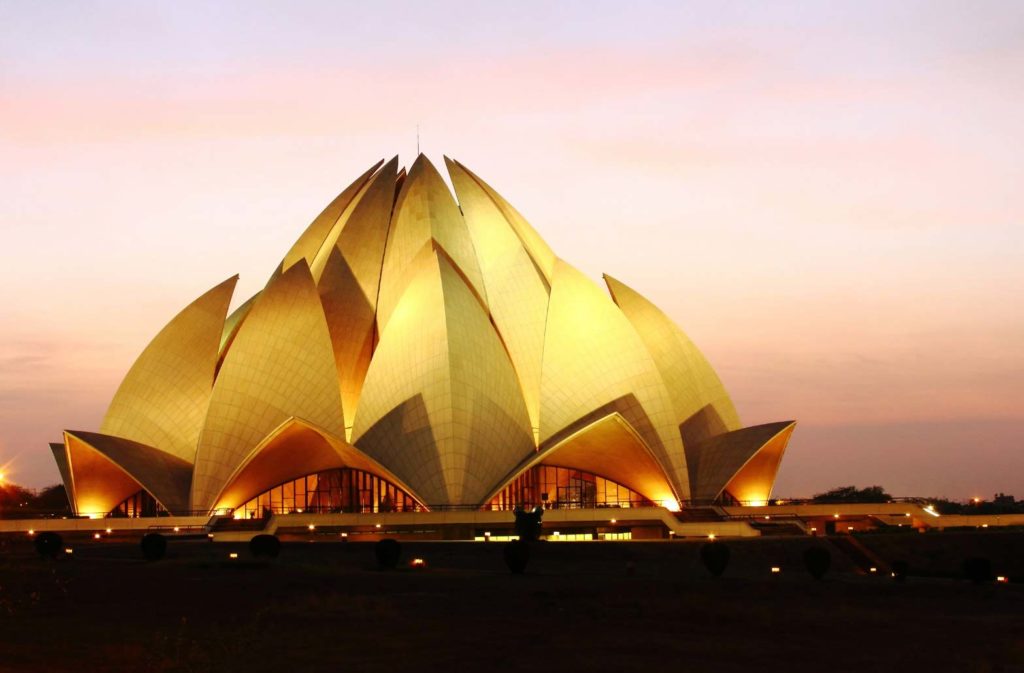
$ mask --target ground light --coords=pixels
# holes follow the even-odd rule
[[[74,550],[72,549],[74,548],[65,548],[64,550],[65,554],[70,555],[72,555]]]
[[[715,535],[714,533],[709,533],[707,537],[708,537],[709,540],[714,541],[716,536]]]
[[[996,582],[1001,583],[1008,583],[1008,577],[1004,576],[997,576],[996,578]]]
[[[29,529],[27,532],[29,536],[31,536],[35,534],[35,533],[34,529]]]
[[[315,525],[313,524],[309,524],[308,526],[308,530],[310,531],[314,531],[315,529]]]
[[[229,553],[229,558],[232,559],[238,559],[238,555],[239,556],[237,552],[233,552]]]
[[[771,567],[771,572],[772,574],[776,574],[781,573],[781,568],[776,566],[772,566],[774,567]]]
[[[101,538],[101,534],[100,533],[96,533],[93,535],[94,539],[99,539]]]
[[[423,569],[427,567],[427,564],[425,560],[421,558],[414,558],[410,563],[410,567],[417,569]]]
[[[875,567],[870,567],[869,570],[870,573],[875,573],[877,572],[877,568]]]

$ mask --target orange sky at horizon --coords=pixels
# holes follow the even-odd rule
[[[984,3],[969,11],[954,3],[861,4],[840,9],[791,2],[770,8],[739,2],[684,8],[668,3],[525,4],[517,10],[459,3],[383,4],[371,9],[302,2],[290,11],[272,4],[44,6],[15,2],[0,6],[0,282],[0,464],[10,463],[11,479],[36,487],[59,480],[46,443],[59,440],[62,428],[95,430],[120,379],[149,339],[185,304],[226,277],[241,273],[235,306],[259,288],[301,230],[338,191],[379,158],[399,153],[406,166],[412,162],[419,124],[423,151],[440,167],[442,153],[460,160],[511,200],[559,255],[597,281],[605,271],[652,299],[696,341],[720,374],[746,424],[796,418],[799,422],[775,492],[799,497],[846,483],[885,485],[892,493],[964,498],[1004,491],[1023,496],[1024,368],[1024,190],[1024,128],[1024,9],[1009,3]]]

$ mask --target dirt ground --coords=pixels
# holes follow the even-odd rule
[[[698,560],[699,543],[541,543],[535,546],[526,575],[509,575],[497,543],[403,543],[403,563],[423,557],[428,568],[382,571],[376,568],[372,543],[288,542],[275,562],[255,562],[245,546],[172,540],[167,559],[153,563],[141,561],[136,539],[68,540],[75,553],[55,560],[41,560],[25,540],[7,540],[0,547],[0,671],[278,672],[359,671],[473,672],[478,671],[789,671],[879,671],[1024,672],[1024,584],[977,585],[950,579],[913,577],[904,585],[885,577],[857,575],[849,563],[833,554],[833,569],[822,582],[810,579],[799,560],[807,539],[732,542],[733,558],[724,578],[711,579]]]

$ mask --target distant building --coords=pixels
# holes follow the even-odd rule
[[[719,378],[697,348],[660,310],[624,283],[606,276],[608,293],[556,256],[526,220],[493,189],[456,161],[446,160],[458,204],[432,164],[421,154],[406,174],[396,159],[375,165],[333,200],[292,246],[263,289],[226,317],[237,276],[214,287],[176,315],[144,350],[121,383],[98,432],[70,430],[51,447],[76,514],[89,516],[232,511],[243,518],[290,512],[424,511],[449,508],[511,509],[517,505],[568,508],[660,506],[675,510],[690,503],[766,503],[795,422],[788,421],[744,428]]]

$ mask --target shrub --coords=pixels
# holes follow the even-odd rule
[[[538,506],[528,511],[516,506],[514,510],[515,522],[514,527],[519,539],[526,542],[535,541],[539,538],[542,526],[543,508]]]
[[[971,557],[964,560],[963,565],[963,572],[965,577],[976,584],[981,584],[992,581],[993,577],[992,564],[990,559],[982,557]]]
[[[281,545],[280,541],[277,536],[269,534],[261,534],[255,536],[250,540],[249,545],[250,552],[254,558],[276,558],[280,555]]]
[[[506,564],[512,574],[523,574],[528,563],[530,555],[530,548],[529,543],[523,540],[507,542],[503,549],[503,556]]]
[[[390,538],[386,538],[377,542],[374,549],[375,555],[379,566],[383,569],[394,569],[398,564],[401,558],[402,551],[400,543],[396,540]]]
[[[167,548],[167,541],[166,537],[158,533],[149,533],[142,538],[140,545],[144,558],[149,561],[156,561],[160,560],[165,556]]]
[[[906,581],[909,570],[909,566],[907,562],[902,560],[897,560],[892,563],[891,566],[892,575],[896,582],[903,583]]]
[[[718,577],[722,576],[728,565],[730,557],[730,549],[725,543],[718,541],[705,543],[701,548],[700,553],[701,561],[705,567],[713,577]]]
[[[817,580],[821,580],[831,566],[831,555],[827,548],[819,546],[813,546],[806,549],[803,554],[804,565],[811,576]]]
[[[61,536],[54,532],[47,531],[38,534],[34,541],[34,545],[37,552],[44,558],[54,558],[63,547],[63,541]]]

